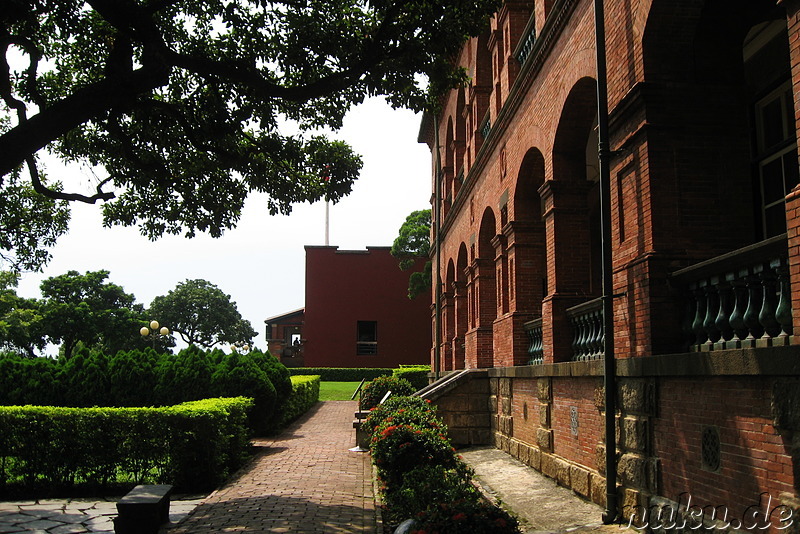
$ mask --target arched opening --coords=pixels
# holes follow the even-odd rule
[[[481,219],[477,245],[477,255],[472,266],[475,290],[477,329],[476,359],[478,367],[493,367],[492,331],[493,322],[497,316],[497,310],[495,264],[495,248],[492,243],[497,234],[496,219],[494,213],[491,208],[486,208]]]
[[[553,153],[553,180],[566,183],[557,189],[554,204],[555,208],[572,211],[568,227],[565,220],[556,230],[555,243],[556,249],[553,261],[558,260],[555,286],[551,285],[547,290],[584,296],[587,299],[601,295],[601,264],[599,194],[599,173],[597,157],[596,81],[591,78],[583,78],[574,85],[565,102],[556,132]]]
[[[449,259],[447,266],[445,281],[445,290],[443,294],[443,313],[442,358],[444,365],[444,370],[448,371],[455,369],[454,365],[452,349],[453,341],[455,334],[455,306],[453,290],[455,279],[455,268],[453,260]]]
[[[509,267],[512,283],[514,287],[512,303],[514,311],[531,313],[533,318],[541,316],[541,303],[547,292],[546,242],[545,229],[541,209],[541,200],[538,191],[544,182],[545,168],[544,157],[538,149],[532,148],[526,153],[519,170],[513,200],[513,210],[514,232],[509,244],[513,252]]]
[[[454,369],[465,369],[465,338],[468,328],[468,318],[467,279],[468,261],[466,245],[462,242],[458,251],[455,274],[455,279],[453,288],[455,303],[455,337],[453,341]]]

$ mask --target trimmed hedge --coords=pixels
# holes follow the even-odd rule
[[[429,382],[428,379],[428,375],[431,371],[429,365],[421,365],[419,366],[400,366],[400,368],[393,370],[392,376],[408,380],[417,391],[427,386]]]
[[[299,376],[291,376],[292,388],[292,392],[284,406],[283,413],[282,426],[287,424],[293,421],[309,410],[315,403],[319,401],[320,379],[319,375],[309,376]]]
[[[254,406],[251,399],[239,397],[196,401],[160,408],[85,408],[22,406],[0,407],[0,486],[5,494],[16,492],[41,495],[73,490],[77,487],[106,488],[120,484],[157,483],[170,483],[183,491],[207,490],[217,486],[245,461],[249,451],[249,431],[247,425],[247,412]]]
[[[230,397],[243,396],[255,399],[255,406],[250,415],[252,427],[259,434],[271,433],[279,429],[283,407],[292,390],[289,372],[277,359],[256,349],[246,354],[224,352],[218,349],[207,351],[191,345],[177,354],[162,354],[150,349],[121,351],[112,356],[96,350],[82,348],[68,359],[26,358],[13,353],[0,353],[0,405],[44,405],[78,407],[106,406],[121,407],[148,406],[169,406],[210,397]]]
[[[391,368],[323,368],[300,367],[298,368],[288,368],[290,373],[294,376],[297,375],[319,375],[322,381],[354,381],[359,382],[363,379],[371,380],[381,376],[391,376],[393,371]]]
[[[363,386],[361,390],[359,406],[361,410],[369,410],[378,405],[387,392],[391,391],[393,396],[406,396],[410,395],[416,391],[412,385],[407,380],[390,376],[378,377]]]

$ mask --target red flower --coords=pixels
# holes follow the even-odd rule
[[[455,521],[459,521],[465,519],[466,519],[467,515],[465,513],[461,512],[460,512],[456,514],[451,518]]]
[[[507,526],[507,522],[502,518],[497,518],[495,521],[496,524],[500,527],[505,527]]]

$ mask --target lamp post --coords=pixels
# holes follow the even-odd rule
[[[245,354],[249,352],[251,348],[248,343],[244,343],[238,342],[240,343],[234,343],[230,348],[232,353],[233,352],[240,352],[245,353]]]
[[[145,326],[140,329],[140,334],[145,338],[150,338],[151,340],[153,349],[155,349],[156,341],[161,338],[169,335],[170,333],[169,328],[159,325],[158,321],[154,320],[150,322],[149,327]]]

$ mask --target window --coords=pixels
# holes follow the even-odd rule
[[[378,353],[377,322],[375,321],[357,321],[357,340],[356,355],[374,355]]]
[[[758,159],[758,169],[761,192],[764,237],[769,237],[786,232],[784,198],[798,182],[797,147],[795,139],[794,114],[791,86],[788,81],[756,103],[756,124]]]

